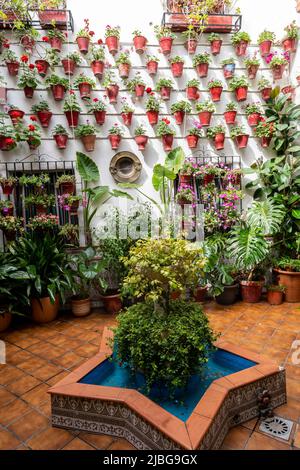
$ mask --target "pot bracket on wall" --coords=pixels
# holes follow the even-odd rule
[[[120,152],[113,157],[110,163],[110,172],[116,182],[121,183],[132,183],[138,180],[140,176],[142,170],[142,166],[141,162],[137,156],[131,152],[125,151]]]

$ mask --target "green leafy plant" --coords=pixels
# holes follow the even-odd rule
[[[183,57],[177,55],[177,56],[172,57],[169,59],[169,63],[171,64],[180,63],[184,63],[185,61]]]
[[[245,107],[245,112],[247,116],[248,116],[255,113],[262,114],[263,114],[263,111],[260,102],[254,102],[252,103],[248,103]]]
[[[118,65],[123,64],[127,64],[131,65],[131,61],[128,52],[121,52],[119,56],[116,61],[117,66]]]
[[[146,58],[147,63],[152,62],[157,62],[157,64],[160,60],[161,59],[154,55],[147,55]]]
[[[45,83],[47,86],[47,88],[51,88],[53,86],[59,85],[63,86],[66,91],[69,90],[70,85],[69,84],[69,80],[67,79],[54,74],[51,75],[45,79]]]
[[[195,55],[193,59],[193,66],[196,67],[197,65],[205,63],[206,64],[210,64],[211,62],[211,57],[209,53],[207,52],[203,52],[205,53]]]
[[[19,88],[23,89],[27,87],[31,88],[36,89],[40,83],[39,78],[38,80],[36,69],[32,69],[27,66],[24,65],[22,71],[18,84]]]
[[[95,81],[86,75],[85,76],[82,72],[80,75],[76,77],[73,84],[75,88],[79,88],[79,85],[85,83],[89,84],[92,88],[93,90],[96,86],[96,85]]]
[[[154,31],[157,38],[159,40],[163,38],[167,38],[176,39],[176,35],[172,32],[171,28],[164,26],[160,25],[156,25],[155,27],[154,25]]]
[[[261,63],[259,59],[256,55],[251,56],[247,57],[244,61],[244,63],[247,68],[251,66],[260,66]]]
[[[55,202],[55,198],[54,195],[42,194],[32,194],[30,195],[25,197],[24,201],[26,207],[30,206],[35,205],[46,207],[53,207]]]
[[[133,113],[135,111],[134,107],[129,105],[126,101],[123,101],[123,103],[121,109],[121,113]]]
[[[273,137],[275,130],[274,124],[272,123],[268,123],[264,120],[262,121],[260,121],[258,125],[255,128],[254,132],[256,137],[260,137],[258,138],[265,137]]]
[[[182,111],[186,113],[191,113],[192,109],[192,107],[189,102],[182,100],[172,104],[171,109],[171,113],[174,114],[175,112]]]
[[[146,86],[145,82],[140,73],[138,72],[132,80],[127,81],[127,89],[132,93],[134,93],[137,86],[141,85],[142,86]]]
[[[215,80],[210,80],[208,83],[208,89],[210,89],[216,87],[221,87],[223,88],[224,86],[222,82],[222,81],[214,79]]]
[[[65,99],[63,107],[63,111],[66,112],[73,111],[80,112],[81,110],[81,108],[78,102],[75,94],[69,94],[69,96]]]
[[[263,77],[263,78],[260,79],[258,83],[258,90],[261,91],[267,88],[271,88],[272,90],[272,83],[267,79]]]
[[[2,57],[2,61],[7,64],[8,63],[19,63],[19,60],[15,52],[10,49],[7,49],[3,52]]]
[[[159,99],[154,96],[151,96],[151,94],[147,100],[146,105],[146,110],[149,111],[154,111],[159,112],[160,108],[160,103],[161,103]]]
[[[194,26],[193,25],[189,25],[188,29],[185,31],[184,31],[181,33],[183,37],[187,40],[198,40],[200,34],[198,30],[199,29],[194,28]]]
[[[276,264],[276,266],[282,270],[290,272],[300,272],[300,259],[293,259],[287,257],[280,259]]]
[[[106,73],[104,77],[103,83],[103,87],[105,88],[109,88],[108,87],[113,85],[117,85],[118,81],[114,72],[109,71],[107,72]]]
[[[209,35],[207,39],[209,43],[210,41],[210,43],[217,40],[221,40],[221,35],[217,33],[213,33],[209,34]]]
[[[20,313],[24,308],[24,304],[26,304],[26,290],[24,287],[28,281],[29,275],[25,269],[20,269],[12,255],[9,253],[0,252],[0,316],[8,312],[14,314],[22,314]]]
[[[189,129],[188,131],[188,135],[192,135],[197,136],[200,138],[201,137],[203,137],[203,131],[202,129],[195,126],[194,127]]]
[[[273,43],[277,42],[276,41],[276,37],[275,33],[270,31],[265,30],[259,35],[258,40],[258,44],[261,44],[266,41],[270,41]]]
[[[32,175],[26,176],[28,175],[22,175],[19,179],[19,184],[22,185],[27,186],[31,186],[37,188],[42,188],[50,182],[50,178],[49,174],[42,173],[38,175]]]
[[[120,28],[119,26],[115,27],[112,27],[108,25],[105,30],[105,37],[111,37],[113,36],[118,38],[119,40],[120,36]]]
[[[52,136],[59,135],[69,136],[68,132],[65,127],[60,124],[57,124],[54,128],[52,132]]]
[[[221,66],[227,65],[234,64],[236,63],[236,59],[232,57],[230,57],[230,58],[222,60],[221,64],[223,65]]]
[[[49,39],[53,39],[55,38],[60,39],[64,44],[66,41],[66,36],[62,31],[57,28],[53,27],[53,28],[48,30],[47,32],[47,36]]]
[[[143,125],[138,125],[140,126],[136,127],[134,132],[135,136],[143,136],[147,135],[147,132]]]
[[[251,42],[251,38],[249,34],[246,32],[240,31],[238,32],[233,34],[231,38],[231,41],[234,46],[238,45],[242,42],[246,42],[249,43]]]
[[[251,206],[247,213],[247,220],[249,225],[257,228],[261,230],[264,236],[273,236],[280,232],[284,219],[286,215],[286,210],[284,206],[275,203],[273,199],[267,198],[262,201],[254,201]]]
[[[97,131],[95,127],[92,125],[88,123],[87,124],[83,124],[76,127],[75,132],[75,136],[79,138],[84,137],[82,136],[96,135]]]
[[[165,135],[175,135],[175,132],[170,125],[165,122],[166,121],[160,120],[157,126],[156,133],[157,137],[161,137]]]
[[[48,102],[44,100],[41,100],[40,102],[36,104],[31,107],[31,113],[35,114],[41,111],[50,111],[50,107]]]
[[[269,285],[268,287],[267,285],[267,290],[273,292],[280,292],[284,293],[286,291],[286,287],[282,285]]]
[[[156,86],[156,91],[160,91],[163,87],[167,87],[173,89],[173,87],[174,85],[172,80],[170,79],[162,78],[158,80]]]
[[[247,77],[244,75],[241,76],[232,78],[229,83],[229,89],[230,91],[234,91],[239,88],[244,87],[249,87],[249,83]]]
[[[192,79],[187,82],[187,87],[194,87],[199,89],[200,85],[200,84],[199,80],[195,79]]]
[[[96,61],[104,62],[105,58],[105,50],[103,46],[99,46],[97,47],[94,45],[92,45],[90,49],[90,58],[91,62]]]
[[[207,137],[213,139],[218,134],[225,134],[225,127],[222,125],[220,124],[213,127],[209,127],[207,130]]]
[[[284,28],[284,30],[286,34],[286,38],[291,39],[299,39],[300,35],[299,32],[299,28],[296,23],[296,20],[293,21],[293,22]]]
[[[238,107],[236,103],[234,102],[230,102],[226,104],[226,111],[237,111]]]
[[[235,139],[235,138],[240,136],[243,135],[247,135],[247,132],[244,126],[242,125],[237,125],[233,127],[232,126],[230,133],[230,135],[231,139]]]
[[[115,135],[122,136],[124,135],[124,131],[122,127],[116,123],[108,130],[109,135]]]
[[[198,113],[206,111],[208,112],[215,113],[216,109],[216,107],[212,101],[208,100],[204,101],[206,102],[201,103],[197,103],[196,106],[196,110]]]
[[[56,188],[60,188],[58,187],[63,183],[71,183],[75,184],[76,182],[76,180],[75,175],[71,174],[64,174],[60,176],[59,176],[56,181]]]
[[[76,65],[80,65],[80,64],[82,61],[80,54],[76,51],[73,52],[68,54],[63,58],[66,60],[70,60],[74,61]]]

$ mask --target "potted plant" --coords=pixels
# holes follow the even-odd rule
[[[179,177],[179,182],[180,186],[181,184],[192,185],[193,175],[195,171],[195,165],[192,161],[188,160],[185,160],[180,170]]]
[[[188,130],[188,134],[186,138],[187,140],[188,145],[190,149],[194,149],[197,148],[198,142],[200,137],[201,138],[203,136],[202,131],[202,127],[200,123],[195,123],[194,127]]]
[[[198,54],[194,56],[193,61],[193,65],[196,69],[198,76],[201,78],[207,77],[209,65],[211,62],[211,58],[209,53],[205,52],[204,53]]]
[[[258,42],[261,56],[264,57],[268,56],[270,53],[272,45],[276,43],[276,37],[275,33],[270,31],[265,30],[259,35],[258,40]]]
[[[11,50],[10,49],[6,49],[3,54],[2,57],[2,61],[6,64],[8,72],[10,76],[17,76],[19,71],[20,65],[20,63],[16,54]]]
[[[25,186],[31,188],[33,188],[35,191],[40,192],[45,189],[45,185],[46,185],[50,182],[50,178],[48,174],[43,173],[38,175],[34,175],[26,176],[28,175],[23,175],[19,177],[19,183],[21,186]]]
[[[142,33],[140,30],[134,30],[132,34],[133,34],[133,41],[136,53],[140,55],[144,54],[147,44],[147,39]]]
[[[218,125],[213,127],[209,127],[207,130],[207,137],[213,140],[215,148],[218,151],[224,149],[225,135],[225,127],[220,124]]]
[[[63,29],[67,28],[67,19],[66,2],[63,0],[41,0],[37,5],[39,9],[38,15],[42,29],[50,29],[54,27],[62,28]]]
[[[64,126],[57,124],[54,128],[52,132],[52,134],[54,138],[58,149],[66,149],[69,137],[68,133]]]
[[[96,84],[94,80],[87,76],[82,73],[74,79],[74,85],[75,89],[79,89],[81,99],[85,100],[89,100],[91,98],[91,94],[92,90],[96,87]]]
[[[12,201],[8,200],[0,200],[0,211],[3,217],[13,216],[14,208]]]
[[[42,38],[44,42],[49,42],[52,49],[56,50],[56,52],[61,52],[63,44],[66,42],[66,35],[60,30],[58,28],[52,27],[47,33],[47,35]]]
[[[187,113],[188,114],[191,113],[192,109],[190,103],[184,100],[182,100],[172,104],[171,108],[171,112],[174,116],[177,124],[182,126],[185,117]]]
[[[159,60],[160,60],[159,58],[153,55],[147,55],[147,58],[146,65],[148,73],[153,76],[157,74]]]
[[[16,217],[12,216],[0,216],[0,230],[2,230],[5,237],[7,243],[15,241],[18,235],[22,234],[24,232],[23,223],[23,219],[21,218]],[[1,332],[1,328],[0,326],[0,330]]]
[[[90,114],[94,114],[96,122],[99,125],[103,125],[105,121],[106,113],[106,105],[103,101],[98,99],[99,98],[95,98],[92,100],[87,101],[88,113]]]
[[[160,102],[154,95],[150,95],[146,103],[147,116],[150,124],[152,125],[156,125],[158,121],[158,117],[160,108]]]
[[[184,62],[184,58],[183,58],[180,56],[175,56],[169,59],[169,63],[171,64],[171,68],[172,74],[174,78],[178,78],[182,76],[183,72]]]
[[[36,68],[33,64],[29,64],[29,65],[23,63],[22,70],[22,72],[18,83],[18,87],[24,90],[25,97],[28,98],[32,98],[34,93],[34,91],[40,83],[37,77],[37,73]]]
[[[120,77],[123,79],[127,79],[129,76],[130,71],[131,67],[131,61],[129,55],[129,51],[124,51],[126,52],[121,52],[119,56],[116,61],[117,66],[118,66]]]
[[[231,39],[232,44],[235,46],[236,55],[239,56],[245,56],[246,54],[248,45],[251,41],[250,35],[249,34],[245,32],[240,31],[235,33],[234,33]]]
[[[86,151],[90,152],[94,151],[95,147],[96,137],[96,131],[95,127],[90,124],[88,120],[87,122],[88,123],[77,126],[75,130],[75,137],[80,138],[83,144]]]
[[[200,95],[199,90],[200,86],[200,82],[199,81],[195,79],[192,79],[188,81],[186,89],[187,97],[190,100],[195,101],[199,99]]]
[[[181,182],[177,190],[177,192],[175,198],[176,203],[182,206],[194,203],[196,199],[195,198],[195,192],[193,188],[190,184],[182,183]]]
[[[70,246],[69,251],[73,248],[78,249],[79,245],[79,227],[78,225],[70,224],[66,224],[61,227],[61,228],[59,232],[59,236],[63,239],[66,244]]]
[[[63,110],[66,116],[70,128],[76,128],[78,125],[79,116],[81,108],[80,107],[78,103],[75,95],[74,92],[70,92],[69,96],[65,99],[64,103]]]
[[[252,127],[256,127],[262,119],[263,111],[259,102],[254,102],[246,105],[245,110],[249,126]]]
[[[69,90],[69,80],[67,79],[54,74],[52,74],[52,75],[46,78],[45,83],[48,89],[50,89],[52,92],[53,97],[55,101],[61,101],[63,100],[65,96],[65,92]]]
[[[42,194],[32,194],[28,196],[26,196],[24,200],[25,204],[25,207],[30,207],[34,206],[36,211],[36,213],[38,216],[47,214],[47,212],[49,208],[54,206],[55,202],[55,197],[51,193],[51,195],[44,193]]]
[[[222,92],[223,90],[223,85],[222,81],[214,79],[215,80],[210,80],[208,83],[208,88],[210,92],[211,98],[213,102],[217,102],[220,101]]]
[[[53,114],[50,110],[50,108],[48,102],[44,100],[39,100],[41,101],[37,104],[33,105],[31,108],[31,113],[33,113],[37,115],[42,127],[44,128],[48,128]]]
[[[182,32],[182,36],[184,37],[185,41],[185,47],[187,50],[188,54],[195,54],[198,44],[199,32],[193,25],[189,25],[189,28],[185,31]]]
[[[20,109],[19,108],[12,105],[10,105],[9,108],[8,113],[11,119],[13,126],[15,126],[23,119],[25,112]]]
[[[119,91],[119,87],[114,73],[109,71],[105,75],[104,81],[103,82],[103,86],[106,90],[107,95],[109,99],[110,104],[114,104],[118,102],[117,101]]]
[[[175,132],[170,126],[170,121],[167,119],[162,119],[158,124],[156,132],[157,136],[161,138],[162,140],[163,146],[165,151],[168,152],[172,150]]]
[[[117,150],[119,147],[124,133],[122,128],[120,127],[118,123],[115,123],[109,130],[109,136],[108,136],[110,141],[112,150]]]
[[[224,116],[226,123],[230,125],[235,124],[235,121],[237,113],[237,107],[236,103],[232,102],[230,102],[226,104],[226,109],[224,113]]]
[[[82,61],[81,57],[77,51],[70,53],[61,60],[63,67],[65,75],[72,76],[74,73],[76,65],[77,67]]]
[[[162,78],[158,80],[156,86],[156,91],[160,93],[162,100],[166,101],[170,99],[171,90],[173,89],[173,83],[171,79]]]
[[[75,193],[76,183],[75,175],[71,174],[63,174],[57,178],[56,183],[56,187],[61,193],[62,194],[67,194],[72,195]]]
[[[251,57],[247,57],[244,61],[245,65],[247,69],[248,77],[249,79],[253,80],[256,78],[257,72],[260,66],[260,60],[257,58],[256,53]]]
[[[32,54],[37,40],[39,39],[40,35],[38,31],[32,26],[28,23],[27,24],[20,22],[19,27],[15,29],[15,33],[19,39],[20,40],[20,44],[23,48],[26,53]]]
[[[236,279],[236,267],[229,264],[224,264],[222,265],[217,265],[216,267],[218,270],[218,275],[213,286],[214,288],[215,299],[218,304],[227,306],[235,303],[238,297],[239,291],[239,285]],[[222,290],[222,293],[216,293],[217,289]]]
[[[41,144],[41,131],[39,126],[35,124],[29,124],[29,125],[25,127],[21,130],[20,139],[20,140],[25,141],[27,142],[30,150],[34,150],[38,148]]]
[[[83,197],[70,194],[62,194],[58,195],[58,204],[61,209],[66,212],[70,214],[76,214],[78,210],[79,206],[79,204],[82,200],[82,198]]]
[[[281,305],[283,302],[284,295],[286,288],[285,286],[281,285],[271,285],[267,287],[267,300],[270,305]]]
[[[104,47],[102,46],[97,47],[92,45],[91,50],[90,58],[91,62],[91,67],[94,75],[100,80],[101,80],[104,72],[105,62],[105,54]]]
[[[49,67],[53,68],[59,64],[59,60],[58,53],[53,49],[47,49],[45,54],[42,58],[35,60],[35,64],[37,68],[38,74],[43,78],[45,77],[48,71]]]
[[[220,53],[222,44],[223,42],[221,37],[220,34],[216,33],[212,33],[207,37],[209,44],[210,42],[211,52],[213,56],[217,55]]]
[[[285,52],[293,53],[296,52],[297,44],[298,41],[300,36],[299,33],[299,28],[296,23],[295,19],[292,23],[284,28],[285,34],[286,32],[285,37],[282,42],[282,46],[283,46]]]
[[[265,101],[267,101],[271,99],[272,86],[271,82],[267,79],[263,77],[263,78],[260,79],[258,83],[258,89],[261,93],[262,99]]]
[[[278,55],[274,54],[271,59],[269,63],[273,76],[273,79],[276,80],[282,79],[283,74],[285,70],[289,63],[288,57],[287,54],[289,53],[286,53],[280,57]]]
[[[84,23],[85,21],[85,26],[81,29],[78,32],[76,36],[76,40],[80,53],[84,54],[85,56],[88,52],[91,39],[91,38],[94,34],[89,28],[89,20],[85,18]]]
[[[3,194],[8,196],[12,194],[15,187],[18,181],[18,178],[12,176],[8,176],[6,177],[0,177],[0,186],[1,184]]]
[[[138,149],[142,151],[145,150],[146,146],[148,142],[149,137],[147,136],[147,132],[143,125],[139,125],[135,130],[134,132],[135,136],[135,140],[138,146]]]
[[[176,39],[176,35],[172,32],[171,28],[165,26],[159,25],[161,26],[156,26],[154,27],[154,31],[159,42],[160,48],[163,54],[166,55],[170,55],[171,52],[174,39]]]
[[[232,78],[229,84],[229,90],[236,93],[235,94],[236,98],[238,102],[245,101],[247,98],[247,96],[249,84],[246,76],[242,75],[242,76]]]
[[[44,236],[45,233],[56,234],[57,234],[58,230],[58,216],[51,214],[40,214],[42,215],[37,215],[29,219],[29,220],[26,226],[27,229],[30,230],[38,235]]]
[[[116,55],[119,49],[120,29],[120,27],[112,27],[108,25],[107,27],[106,25],[105,36],[105,41],[109,51],[113,56]]]
[[[277,277],[278,284],[285,287],[285,298],[286,302],[300,302],[300,260],[297,258],[291,258],[287,256],[280,259],[276,262],[274,272]]]
[[[236,62],[234,58],[230,57],[230,58],[222,60],[221,65],[222,63],[223,72],[225,80],[226,79],[230,79],[233,77],[234,77],[236,65]]]
[[[123,103],[121,109],[121,115],[124,125],[129,126],[127,127],[131,126],[133,114],[134,112],[134,108],[127,103],[126,98],[123,98]]]
[[[3,151],[9,151],[14,149],[17,145],[17,137],[16,132],[13,126],[10,126],[6,125],[2,122],[1,124],[0,122],[0,150]]]
[[[211,118],[213,113],[215,113],[216,109],[214,103],[209,100],[204,101],[206,102],[196,104],[196,110],[198,114],[199,120],[202,126],[209,126],[210,124]]]
[[[241,149],[246,148],[248,144],[249,136],[246,131],[244,126],[240,125],[236,125],[231,129],[230,134],[231,139],[234,140],[239,149]]]
[[[128,90],[132,93],[134,93],[136,98],[142,98],[144,95],[146,87],[146,85],[144,81],[139,72],[137,72],[134,78],[131,80],[127,82],[127,86]],[[151,88],[147,89],[147,93],[149,90],[153,91],[150,89]]]

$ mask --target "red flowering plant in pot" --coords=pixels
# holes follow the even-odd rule
[[[41,131],[40,127],[36,124],[29,124],[28,126],[20,127],[18,131],[18,139],[21,141],[26,141],[28,145],[30,150],[34,150],[38,148],[41,144],[42,143],[41,138]]]
[[[106,90],[106,93],[108,97],[110,104],[113,104],[117,103],[117,100],[119,92],[119,85],[118,85],[116,77],[114,73],[110,71],[107,71],[105,75],[103,82],[103,86]]]
[[[40,82],[37,77],[37,71],[36,67],[32,64],[27,64],[23,63],[22,66],[22,70],[20,78],[19,77],[18,87],[24,90],[25,97],[28,98],[32,98],[34,94],[34,90],[37,88],[40,83]]]
[[[221,48],[223,42],[221,37],[220,34],[216,33],[212,33],[207,37],[209,44],[210,42],[211,54],[214,55],[214,56],[220,54]]]
[[[116,65],[117,65],[119,70],[119,74],[122,79],[126,79],[129,77],[131,66],[130,54],[129,49],[125,51],[120,53],[120,54],[116,61]]]
[[[190,54],[191,55],[196,53],[196,51],[198,44],[199,36],[199,32],[193,25],[189,25],[187,30],[182,32],[182,36],[184,37],[185,41],[185,47],[189,55]]]
[[[276,37],[275,33],[267,30],[265,30],[259,35],[258,40],[259,48],[261,56],[264,57],[268,56],[270,54],[271,48],[276,42]]]
[[[250,103],[245,106],[245,112],[247,117],[248,123],[250,127],[256,127],[262,119],[264,112],[261,106],[260,102],[253,102],[255,103]]]
[[[247,48],[250,42],[251,42],[251,38],[249,34],[245,32],[241,31],[234,33],[231,38],[231,42],[235,48],[236,55],[239,56],[245,56],[247,51]]]
[[[156,98],[153,92],[152,92],[149,97],[146,103],[146,107],[148,120],[151,125],[155,125],[158,123],[158,119],[160,108],[161,103],[159,99]]]
[[[148,138],[147,132],[143,125],[139,125],[135,130],[134,132],[135,136],[135,141],[138,146],[138,149],[142,151],[145,150],[146,146],[148,142],[149,136]]]
[[[89,23],[89,19],[84,19],[85,26],[80,30],[78,32],[76,36],[76,40],[80,53],[84,54],[85,55],[88,53],[89,49],[90,42],[95,33],[92,31],[90,31]]]
[[[2,61],[6,64],[8,72],[10,76],[17,76],[19,71],[20,66],[20,62],[16,54],[12,50],[8,49],[6,49],[3,54],[2,57]],[[28,62],[28,58],[26,55],[27,59]],[[25,56],[21,56],[24,57],[26,57]]]
[[[193,61],[193,66],[194,66],[199,77],[202,78],[207,77],[208,73],[209,65],[211,62],[211,58],[209,53],[207,52],[203,52],[205,53],[198,54],[194,56]]]
[[[224,149],[225,137],[225,128],[223,125],[219,124],[218,125],[213,127],[209,127],[207,130],[207,137],[213,141],[214,146],[217,151],[222,150]]]
[[[163,118],[159,123],[157,127],[156,134],[156,135],[162,139],[163,146],[165,151],[168,152],[172,150],[175,132],[170,125],[170,120],[166,118]]]
[[[89,123],[87,120],[85,124],[80,125],[75,128],[75,135],[76,137],[81,139],[82,142],[86,151],[88,152],[92,152],[95,150],[96,136],[96,132],[97,132],[94,126]]]
[[[199,80],[195,79],[192,79],[187,82],[186,90],[187,98],[192,101],[195,101],[199,99],[200,98],[199,87],[200,89],[200,84]]]
[[[235,141],[236,144],[239,149],[243,149],[247,147],[249,138],[249,135],[246,130],[244,126],[240,125],[236,125],[231,129],[230,134],[231,139]]]
[[[63,174],[57,178],[55,187],[59,190],[60,194],[65,194],[67,193],[72,195],[75,194],[76,190],[76,180],[75,175],[69,174]]]
[[[194,149],[197,148],[198,144],[200,138],[203,137],[202,125],[197,121],[194,121],[194,126],[188,130],[188,134],[186,137],[187,142],[190,149]]]
[[[255,53],[252,57],[250,56],[245,59],[244,62],[245,65],[247,70],[248,76],[249,79],[254,80],[256,77],[258,70],[260,66],[260,61],[257,57],[257,53]]]
[[[47,101],[41,99],[39,103],[32,106],[31,111],[34,114],[36,114],[39,120],[42,127],[44,128],[48,128],[53,114],[50,110],[50,109],[49,105]]]
[[[171,112],[174,116],[177,125],[182,125],[184,121],[186,115],[191,113],[192,109],[192,107],[190,103],[184,100],[182,100],[172,104],[171,108]]]
[[[108,136],[110,141],[112,150],[116,150],[119,148],[124,132],[120,125],[117,123],[115,123],[109,130],[109,136]]]
[[[61,77],[55,74],[53,74],[48,77],[47,77],[45,81],[45,85],[47,86],[47,89],[50,89],[52,93],[53,97],[55,101],[61,101],[64,99],[66,91],[70,90],[69,89],[69,81],[67,78]]]
[[[176,40],[176,35],[172,32],[171,28],[162,25],[158,25],[154,27],[154,31],[158,41],[159,41],[160,48],[163,54],[166,55],[170,55],[171,53],[173,42],[175,38]]]
[[[12,126],[7,125],[3,120],[0,124],[0,150],[3,151],[9,151],[14,149],[17,145],[17,140],[18,140],[15,128]]]
[[[57,52],[53,49],[47,49],[45,55],[35,61],[35,64],[37,68],[39,75],[43,78],[45,77],[48,71],[49,67],[53,68],[59,64],[59,57]]]
[[[70,90],[69,96],[65,99],[64,103],[63,110],[66,116],[69,126],[69,127],[74,128],[78,126],[78,122],[81,108],[77,101],[76,96],[73,90]]]
[[[107,25],[105,31],[105,41],[109,51],[113,56],[116,55],[119,49],[120,30],[120,26],[112,27],[109,25]]]
[[[160,60],[157,56],[151,55],[147,55],[146,65],[149,75],[153,76],[157,74],[158,68],[158,64]]]
[[[94,76],[101,80],[104,72],[105,66],[105,55],[104,46],[98,46],[98,47],[93,45],[90,49],[90,63]]]
[[[147,44],[147,39],[142,33],[140,30],[134,30],[132,34],[133,34],[133,42],[136,53],[140,55],[144,54]]]
[[[266,102],[271,99],[272,87],[272,83],[267,79],[263,77],[259,80],[258,85],[258,90],[260,91],[262,99]]]
[[[289,64],[290,60],[290,56],[288,52],[284,52],[281,56],[278,56],[277,51],[273,53],[266,57],[266,61],[269,65],[271,69],[273,75],[273,79],[276,80],[282,79],[283,75],[284,72]]]
[[[42,37],[42,40],[47,43],[50,43],[51,48],[60,53],[62,49],[63,44],[66,42],[66,34],[64,33],[60,30],[54,27],[48,31],[47,36]]]
[[[183,57],[177,55],[169,59],[169,63],[171,64],[171,68],[172,74],[174,78],[178,78],[182,76],[183,72],[184,62],[185,62]]]
[[[74,73],[76,66],[80,65],[82,61],[81,57],[78,52],[75,51],[66,55],[61,61],[62,63],[65,75],[66,75],[70,76],[75,74]]]
[[[56,143],[57,147],[57,148],[61,150],[66,149],[69,137],[68,131],[65,128],[65,127],[60,124],[57,124],[54,128],[52,132],[52,134]]]
[[[18,181],[18,178],[10,176],[6,177],[1,177],[0,175],[0,184],[4,195],[9,196],[13,193],[15,187]]]
[[[216,107],[212,101],[208,100],[204,101],[206,102],[198,103],[196,105],[196,110],[198,114],[199,120],[202,126],[209,126],[210,124],[212,115],[216,112]]]
[[[208,82],[208,88],[210,92],[211,98],[213,102],[219,102],[221,99],[221,97],[223,89],[223,85],[222,81],[214,79]]]
[[[231,92],[235,92],[235,95],[238,102],[244,101],[247,99],[248,93],[249,84],[248,80],[246,76],[242,75],[242,76],[232,78],[229,83],[229,89]]]
[[[260,142],[262,147],[265,148],[269,147],[270,143],[275,132],[276,131],[274,123],[270,122],[266,122],[265,119],[261,119],[261,120],[257,126],[254,131],[255,136],[259,138],[260,138]]]
[[[80,75],[76,77],[73,84],[75,89],[79,89],[79,91],[81,99],[85,100],[89,100],[91,98],[91,94],[93,89],[96,88],[96,84],[94,80],[82,73]]]
[[[10,117],[13,125],[16,126],[20,120],[21,122],[23,118],[25,114],[26,113],[19,108],[15,106],[11,105],[9,105],[8,108],[8,114]]]
[[[282,41],[282,45],[284,49],[284,51],[291,53],[292,53],[296,52],[297,46],[298,41],[300,37],[299,28],[296,23],[295,19],[292,23],[284,28],[285,33],[286,33],[284,38]]]
[[[230,102],[226,104],[226,108],[224,114],[224,116],[226,124],[231,125],[235,124],[235,122],[237,114],[237,108],[238,110],[237,104],[233,102]]]
[[[95,118],[97,124],[101,126],[105,123],[106,113],[106,109],[107,107],[103,100],[99,100],[98,98],[94,98],[93,100],[88,100],[87,103],[88,113],[90,114],[94,114]]]
[[[124,97],[122,100],[121,115],[124,125],[128,127],[131,126],[132,122],[132,119],[134,111],[134,107],[130,106],[128,103],[126,98]]]
[[[227,59],[222,60],[221,64],[223,69],[223,73],[225,80],[233,78],[235,74],[236,64],[236,60],[232,57],[230,57]]]
[[[172,91],[174,85],[172,79],[162,78],[157,81],[156,87],[155,91],[160,92],[161,98],[163,101],[167,101],[170,100],[171,91]]]
[[[135,76],[132,80],[126,82],[126,83],[127,88],[130,93],[134,94],[136,98],[141,99],[139,98],[143,98],[145,92],[146,86],[146,85],[140,73],[141,72],[137,72]],[[147,93],[148,93],[152,92],[152,88],[147,88]]]

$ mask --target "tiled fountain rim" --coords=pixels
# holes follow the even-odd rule
[[[107,359],[113,353],[111,348],[107,343],[109,338],[113,338],[113,332],[105,327],[102,338],[99,353],[87,361],[48,391],[53,396],[58,395],[96,400],[103,400],[126,405],[139,416],[178,444],[182,448],[193,450],[199,448],[201,442],[229,393],[236,389],[279,373],[279,366],[268,358],[254,353],[246,349],[221,340],[215,344],[219,348],[240,356],[256,363],[255,366],[216,380],[211,384],[185,423],[136,390],[78,383],[82,378]]]

